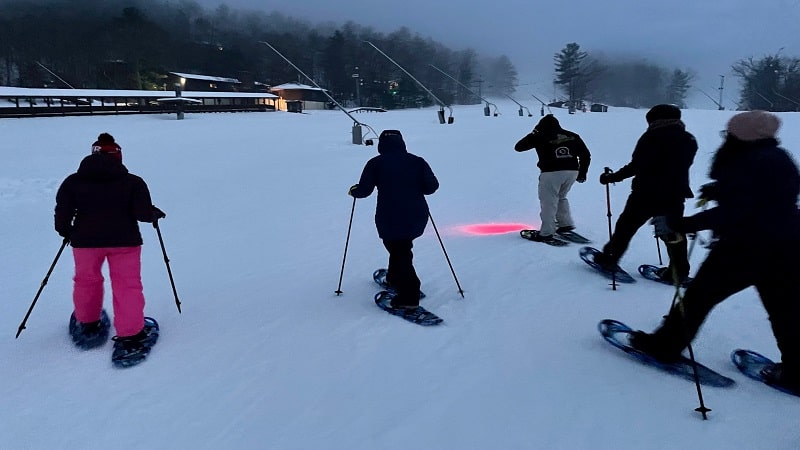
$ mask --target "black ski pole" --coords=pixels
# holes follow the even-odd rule
[[[693,376],[698,396],[699,406],[694,410],[701,413],[703,420],[707,420],[707,413],[712,410],[707,408],[704,403],[697,365],[692,345],[688,338],[688,333],[686,327],[686,318],[685,309],[682,296],[680,290],[681,285],[677,274],[677,270],[671,260],[672,268],[672,275],[675,288],[675,292],[670,309],[674,309],[677,301],[678,310],[681,315],[682,329],[684,336],[684,340],[687,341],[687,348],[693,371]],[[692,240],[687,253],[687,261],[690,259],[697,241],[695,233],[691,239]]]
[[[343,275],[349,242],[354,214],[354,211],[356,203],[356,197],[353,197],[353,201],[351,211],[348,228],[345,246],[343,259],[340,273],[339,282],[337,289],[335,292],[337,296],[342,294],[341,287]]]
[[[60,247],[55,257],[34,298],[23,320],[20,325],[16,334],[15,339],[18,338],[22,331],[26,328],[25,325],[34,307],[37,302],[40,295],[48,281],[49,277],[54,269],[64,249],[69,242],[69,238],[64,238]]]
[[[660,243],[660,238],[657,236],[655,236],[655,240],[657,245],[657,251],[658,255],[659,265],[663,265],[662,252],[661,254]]]
[[[458,281],[457,277],[447,253],[440,235],[433,219],[429,211],[429,218],[436,234],[444,254],[450,269],[453,276],[458,289],[459,294],[464,298],[464,293]]]
[[[608,183],[606,183],[607,214],[608,227],[609,241],[612,237],[612,217],[610,195],[610,187]],[[612,280],[611,287],[612,285],[612,290],[616,290],[616,270],[612,274]],[[604,174],[609,174],[613,172],[609,167],[604,167]]]
[[[693,376],[698,396],[699,406],[694,410],[701,413],[703,420],[708,420],[707,413],[711,411],[711,409],[705,406],[701,388],[696,360],[691,342],[688,342],[688,333],[686,327],[686,319],[685,308],[683,302],[683,297],[680,292],[680,284],[677,277],[677,272],[673,264],[672,272],[676,290],[675,296],[677,299],[678,309],[682,317],[684,338],[688,343],[687,348],[693,371]],[[693,239],[686,259],[690,256],[697,239]]]
[[[167,255],[162,236],[158,222],[158,218],[152,223],[157,233],[159,240],[168,274],[175,299],[176,306],[180,315],[181,311],[181,303],[179,300],[170,266],[169,263],[169,259]]]

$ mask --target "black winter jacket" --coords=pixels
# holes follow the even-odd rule
[[[401,137],[398,135],[381,138],[378,145],[379,155],[369,160],[363,169],[357,188],[350,193],[357,198],[366,198],[377,188],[378,192],[375,220],[380,238],[386,240],[398,240],[413,239],[422,235],[427,223],[429,211],[425,196],[432,194],[438,189],[439,183],[427,162],[422,158],[407,152],[405,144]]]
[[[644,196],[658,206],[681,204],[688,198],[693,197],[689,181],[689,170],[694,160],[698,147],[695,137],[686,131],[683,122],[677,119],[657,120],[652,123],[639,139],[633,152],[631,161],[612,175],[615,182],[634,176],[631,186],[632,193]]]
[[[55,229],[61,235],[70,239],[71,246],[79,248],[117,247],[128,247],[139,246],[143,243],[137,222],[153,222],[153,208],[149,191],[145,182],[139,177],[129,173],[126,167],[119,161],[105,154],[98,153],[85,157],[82,161],[77,172],[67,177],[61,185],[56,195],[55,218]]]
[[[578,170],[578,178],[586,178],[591,159],[589,150],[578,134],[560,128],[552,130],[535,130],[518,141],[515,146],[515,151],[520,152],[536,148],[538,158],[538,166],[542,172],[551,172],[565,170]]]
[[[800,176],[796,164],[785,150],[779,147],[776,139],[766,139],[746,143],[730,136],[715,155],[709,175],[715,182],[713,190],[717,206],[682,220],[677,228],[681,231],[692,232],[711,228],[720,240],[740,242],[744,245],[763,245],[764,240],[800,240],[800,213],[797,207],[798,196],[800,192]]]

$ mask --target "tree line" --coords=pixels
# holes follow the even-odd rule
[[[48,0],[13,0],[0,3],[0,84],[28,87],[63,87],[109,89],[167,89],[165,75],[172,71],[252,80],[271,85],[294,81],[310,83],[261,41],[267,41],[340,102],[357,102],[363,106],[400,107],[432,104],[425,90],[395,65],[364,42],[372,42],[446,103],[478,103],[477,95],[502,95],[512,93],[517,83],[517,71],[507,56],[483,56],[472,49],[454,50],[405,28],[386,34],[354,23],[313,25],[278,13],[234,10],[224,5],[209,12],[192,0],[134,0],[122,6],[102,0]],[[442,75],[431,64],[457,79],[458,83]]]
[[[616,106],[646,108],[659,103],[670,103],[683,108],[695,76],[691,71],[677,68],[667,68],[644,60],[632,61],[615,61],[583,51],[578,43],[569,43],[554,55],[555,69],[555,83],[560,89],[566,101],[573,105],[586,101],[601,102]],[[741,89],[737,109],[746,110],[760,109],[770,111],[800,111],[800,58],[779,55],[780,51],[773,55],[767,55],[759,59],[753,58],[742,59],[732,65],[733,72],[740,79]],[[722,103],[704,92],[707,96],[722,110]]]
[[[102,0],[0,0],[0,85],[113,89],[166,89],[167,72],[185,72],[233,78],[275,85],[290,81],[307,82],[297,71],[261,42],[269,42],[341,103],[386,107],[429,106],[432,102],[424,88],[365,42],[372,42],[447,104],[479,103],[481,96],[513,95],[518,83],[518,72],[507,55],[487,56],[470,49],[454,50],[434,40],[425,38],[404,27],[387,34],[354,23],[314,25],[279,13],[234,10],[224,5],[209,12],[193,0],[129,0],[123,6]],[[690,70],[666,67],[644,60],[618,61],[583,51],[577,43],[570,43],[554,55],[554,82],[568,103],[599,102],[615,106],[648,107],[658,103],[673,103],[683,108],[695,77]],[[800,111],[800,59],[778,54],[739,60],[731,66],[734,73],[742,82],[738,108],[777,111]],[[457,82],[443,75],[440,70],[452,76]]]

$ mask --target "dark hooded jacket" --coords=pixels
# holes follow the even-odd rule
[[[350,193],[357,198],[366,198],[377,188],[378,194],[375,221],[380,238],[386,240],[400,240],[413,239],[422,235],[427,223],[429,211],[425,196],[432,194],[438,189],[439,183],[427,162],[422,158],[407,152],[405,143],[399,133],[386,135],[384,131],[377,146],[379,155],[369,160],[363,170],[357,188]]]
[[[693,198],[689,180],[689,170],[694,160],[698,147],[695,137],[686,131],[684,123],[678,119],[653,120],[637,143],[629,163],[613,174],[613,182],[620,181],[634,176],[631,186],[632,193],[643,196],[655,205],[683,204],[686,198]]]
[[[519,140],[515,146],[515,151],[520,152],[532,149],[536,149],[538,157],[538,166],[542,172],[550,172],[566,170],[578,170],[578,179],[586,178],[591,159],[589,150],[578,134],[563,129],[555,117],[549,114],[541,119],[533,131]]]
[[[77,172],[67,177],[60,186],[56,196],[55,219],[55,229],[61,236],[68,237],[72,246],[78,248],[119,247],[139,246],[143,243],[137,222],[153,222],[153,208],[148,187],[142,178],[129,173],[121,161],[101,152],[85,157],[82,161]]]
[[[797,166],[787,152],[779,147],[776,139],[763,139],[747,142],[729,136],[714,157],[709,175],[714,182],[712,200],[717,201],[717,206],[682,220],[677,228],[685,232],[692,232],[711,228],[720,241],[735,241],[739,245],[763,245],[767,240],[794,241],[800,240],[800,214],[797,207],[797,202],[800,191],[800,177]]]

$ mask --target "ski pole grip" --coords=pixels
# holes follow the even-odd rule
[[[605,167],[604,169],[604,173],[612,173],[613,171],[609,167]]]

